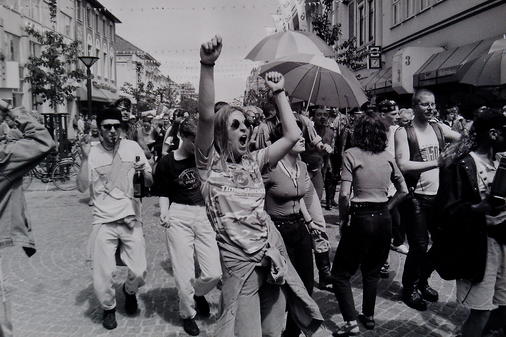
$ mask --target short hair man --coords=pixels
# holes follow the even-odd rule
[[[129,269],[128,277],[122,289],[125,294],[125,309],[128,314],[134,314],[138,311],[136,295],[137,288],[143,285],[147,265],[145,253],[145,246],[141,218],[141,202],[133,196],[133,178],[136,171],[141,171],[147,188],[152,184],[151,168],[141,148],[136,142],[120,138],[122,114],[116,107],[108,107],[98,115],[97,122],[100,142],[91,147],[84,140],[81,144],[82,152],[81,169],[78,176],[78,189],[83,192],[90,188],[90,193],[93,204],[93,230],[90,239],[93,269],[93,285],[100,304],[104,310],[103,325],[106,329],[114,329],[117,325],[115,316],[116,302],[112,279],[112,275],[116,266],[115,253],[119,243],[120,257]]]
[[[410,222],[406,224],[406,231],[409,247],[402,278],[403,288],[403,300],[408,306],[421,311],[426,310],[427,306],[425,300],[436,302],[438,298],[438,293],[428,285],[428,280],[433,270],[432,264],[429,260],[427,255],[428,243],[428,234],[431,229],[432,215],[435,197],[439,187],[439,158],[446,141],[460,140],[460,134],[452,130],[444,124],[431,122],[436,111],[435,96],[430,90],[421,89],[415,92],[412,99],[414,118],[410,125],[400,128],[395,134],[395,150],[397,164],[404,175],[412,196],[404,205],[403,213]]]

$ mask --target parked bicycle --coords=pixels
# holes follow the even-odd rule
[[[80,163],[78,160],[79,156],[77,152],[72,151],[71,153],[61,154],[54,152],[47,156],[45,160],[40,163],[29,172],[23,179],[23,185],[24,189],[28,189],[34,177],[45,183],[53,182],[54,185],[59,189],[65,191],[73,190],[77,188],[76,179],[80,169]]]

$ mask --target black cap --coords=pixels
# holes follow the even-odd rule
[[[113,119],[117,120],[121,123],[122,118],[120,110],[113,106],[107,106],[106,108],[97,114],[97,125],[100,126],[103,120],[109,119]]]

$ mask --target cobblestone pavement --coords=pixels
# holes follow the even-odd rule
[[[122,308],[123,300],[122,293],[118,290],[118,328],[112,331],[105,330],[101,324],[101,312],[93,292],[90,267],[86,262],[86,242],[90,231],[91,215],[87,196],[76,191],[64,192],[55,190],[50,186],[34,181],[26,194],[38,248],[38,253],[28,260],[20,248],[2,250],[3,266],[9,298],[11,302],[15,336],[20,337],[118,336],[125,337],[149,336],[154,337],[185,336],[177,312],[178,304],[175,286],[162,229],[157,224],[159,212],[156,197],[143,200],[148,263],[148,273],[146,284],[139,292],[140,315],[127,318]],[[391,251],[390,260],[392,271],[390,279],[380,280],[376,314],[377,327],[373,333],[362,328],[362,336],[405,336],[409,337],[452,336],[467,313],[455,303],[455,282],[447,282],[434,275],[430,284],[440,292],[440,302],[429,306],[429,310],[421,313],[407,307],[400,300],[400,277],[405,256]],[[321,308],[326,321],[315,337],[329,336],[342,321],[334,294],[316,289],[314,296]],[[216,318],[219,294],[216,289],[209,296],[212,313],[211,318],[199,323],[202,331],[200,336],[212,336]],[[326,211],[329,235],[332,239],[333,252],[337,243],[336,215]],[[358,274],[353,281],[356,306],[360,310],[362,289]],[[120,268],[116,280],[120,285],[126,271]]]

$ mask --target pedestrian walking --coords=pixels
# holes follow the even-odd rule
[[[341,236],[333,263],[332,274],[334,278],[333,289],[345,322],[334,334],[334,336],[351,336],[359,334],[359,329],[350,280],[360,266],[362,275],[363,289],[362,313],[357,317],[367,329],[374,329],[375,325],[374,315],[377,287],[380,276],[380,270],[388,255],[391,239],[391,219],[389,211],[407,194],[407,187],[392,155],[386,151],[387,143],[387,127],[374,112],[367,112],[357,119],[353,132],[353,147],[345,151],[343,159],[342,176],[342,183],[339,197]],[[390,182],[395,184],[396,194],[389,200],[388,193]]]
[[[284,91],[284,78],[278,73],[267,73],[266,83],[272,93],[279,110],[279,117],[283,126],[283,137],[266,148],[249,153],[248,148],[251,129],[242,108],[226,105],[214,114],[214,65],[221,52],[222,46],[221,37],[217,36],[200,46],[201,70],[199,92],[199,120],[196,139],[196,158],[208,215],[215,230],[223,268],[222,310],[214,336],[221,337],[235,336],[241,337],[280,336],[283,329],[286,303],[297,313],[294,318],[302,331],[309,334],[314,333],[322,322],[322,317],[316,304],[307,292],[289,260],[281,236],[264,209],[265,191],[262,174],[274,167],[299,139],[299,130]],[[285,294],[290,297],[287,302]]]
[[[455,141],[460,139],[460,134],[452,130],[448,126],[441,123],[431,122],[436,108],[434,93],[422,88],[414,93],[412,101],[414,116],[412,123],[399,129],[395,134],[395,148],[397,164],[405,176],[407,185],[410,190],[410,196],[403,205],[403,217],[410,220],[406,224],[406,231],[409,249],[405,263],[402,279],[403,288],[402,295],[403,300],[408,306],[421,311],[426,310],[427,306],[426,301],[435,302],[439,299],[437,291],[430,287],[428,281],[434,268],[427,255],[429,239],[429,234],[432,229],[434,201],[439,187],[439,159],[447,141]]]
[[[216,286],[221,277],[221,268],[216,235],[207,217],[204,200],[200,191],[200,181],[196,167],[194,153],[194,145],[197,122],[194,118],[187,118],[179,125],[179,135],[181,142],[179,148],[163,157],[158,163],[155,173],[153,188],[159,197],[160,209],[160,223],[165,228],[166,240],[178,292],[179,300],[179,314],[182,320],[185,332],[192,336],[198,335],[200,331],[196,321],[197,314],[202,318],[209,317],[210,313],[209,305],[204,296]],[[195,257],[201,274],[197,277],[195,273]]]
[[[104,311],[103,316],[103,326],[107,329],[113,329],[117,327],[115,314],[116,308],[116,299],[112,276],[116,266],[115,253],[119,245],[120,257],[128,268],[128,277],[122,288],[125,298],[125,311],[131,316],[139,310],[136,295],[138,288],[143,285],[147,266],[141,215],[141,204],[139,199],[134,197],[133,178],[137,171],[142,175],[147,188],[152,184],[151,168],[141,148],[136,142],[121,138],[121,111],[114,107],[106,107],[97,117],[97,124],[100,142],[92,146],[84,141],[81,144],[81,167],[78,177],[77,184],[80,192],[85,192],[89,187],[92,203],[93,227],[89,242],[91,252],[93,272],[93,286],[99,302]]]
[[[31,223],[28,213],[22,184],[24,175],[26,174],[51,151],[55,148],[55,143],[46,128],[38,122],[22,107],[14,108],[0,100],[0,125],[7,119],[13,120],[21,134],[21,138],[0,142],[0,247],[5,248],[20,244],[29,258],[36,252]],[[0,336],[12,336],[12,322],[4,321],[3,316],[0,322]],[[0,281],[2,288],[4,306],[6,301],[4,296],[3,277]]]

